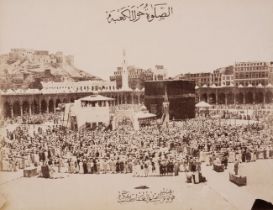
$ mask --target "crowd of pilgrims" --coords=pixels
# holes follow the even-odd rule
[[[268,116],[268,114],[272,112],[273,108],[273,104],[247,104],[243,105],[237,104],[238,105],[233,104],[229,105],[225,105],[221,104],[222,105],[211,105],[210,110],[208,115],[219,115],[224,119],[237,119],[250,120],[254,120],[259,121],[260,117],[262,119]]]
[[[16,117],[3,119],[3,123],[1,124],[16,124],[14,123],[23,124],[40,124],[48,122],[53,122],[56,124],[57,124],[61,121],[61,117],[60,113],[45,113],[41,114],[37,114],[30,116],[29,115],[17,116]]]
[[[217,120],[213,119],[202,119],[197,118],[184,121],[171,122],[167,128],[156,124],[150,126],[142,127],[137,131],[133,130],[130,126],[122,125],[116,130],[99,129],[79,132],[69,130],[59,125],[49,125],[45,128],[35,126],[39,129],[30,129],[32,125],[22,124],[12,131],[7,131],[7,135],[2,137],[0,147],[0,169],[4,171],[14,171],[34,166],[40,168],[45,165],[49,166],[51,173],[69,173],[92,174],[119,173],[131,173],[135,176],[145,176],[178,175],[179,171],[192,172],[201,171],[201,163],[204,162],[208,165],[215,163],[223,163],[226,167],[228,163],[237,161],[242,162],[254,161],[257,159],[273,158],[273,137],[271,128],[265,125],[259,124],[243,125],[219,124]]]

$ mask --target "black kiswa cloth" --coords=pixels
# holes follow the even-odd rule
[[[272,203],[266,201],[261,199],[256,199],[251,209],[252,210],[273,210],[273,206]]]

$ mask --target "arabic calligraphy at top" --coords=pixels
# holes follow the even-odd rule
[[[114,22],[115,23],[118,21],[128,21],[135,22],[141,19],[142,18],[146,18],[147,22],[151,22],[154,20],[163,20],[168,17],[173,13],[173,9],[172,7],[167,5],[167,3],[153,4],[152,4],[143,3],[138,6],[133,5],[133,6],[122,7],[122,8],[116,10],[106,11],[107,17],[107,22],[110,23]]]

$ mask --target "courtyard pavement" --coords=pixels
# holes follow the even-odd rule
[[[74,210],[96,210],[109,209],[120,210],[131,209],[135,210],[146,209],[158,210],[162,209],[197,210],[201,209],[216,210],[250,210],[253,203],[256,198],[264,199],[273,203],[273,159],[269,160],[261,160],[251,163],[240,165],[240,173],[247,176],[248,182],[247,186],[239,187],[228,181],[228,174],[233,168],[231,163],[229,169],[222,173],[213,172],[212,167],[202,166],[203,172],[209,182],[196,185],[185,183],[185,174],[181,173],[177,176],[155,177],[132,177],[132,174],[103,174],[99,175],[67,174],[63,174],[64,178],[59,179],[27,178],[22,177],[22,171],[14,173],[0,172],[0,192],[7,201],[3,209],[8,210]],[[118,203],[118,192],[124,190],[132,192],[142,191],[133,188],[144,184],[150,188],[144,191],[160,192],[163,188],[174,190],[175,199],[170,203],[148,203],[139,201],[128,203]]]

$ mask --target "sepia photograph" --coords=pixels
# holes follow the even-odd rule
[[[273,0],[54,0],[0,0],[0,210],[273,210]]]

